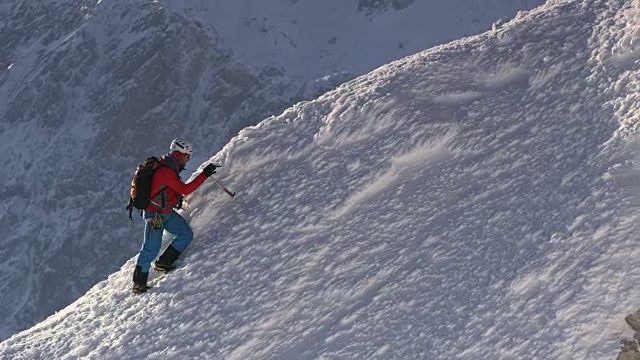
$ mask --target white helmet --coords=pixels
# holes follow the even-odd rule
[[[171,144],[170,147],[170,152],[177,151],[184,154],[188,154],[191,155],[193,150],[191,144],[184,140],[180,139],[174,139]]]

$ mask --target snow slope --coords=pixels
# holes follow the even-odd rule
[[[354,52],[339,44],[356,29],[364,42],[378,40],[380,25],[386,29],[385,38],[414,44],[424,40],[441,42],[459,33],[447,34],[449,27],[424,35],[429,22],[416,23],[411,9],[425,4],[409,1],[350,2],[297,1],[271,2],[269,9],[244,1],[142,0],[75,0],[41,1],[0,0],[0,151],[3,155],[0,177],[0,252],[3,256],[0,266],[0,340],[29,327],[67,305],[119,268],[140,247],[140,227],[128,220],[123,210],[133,169],[146,156],[163,154],[171,140],[179,135],[197,143],[193,163],[202,163],[241,130],[302,100],[314,98],[356,75],[351,64],[381,65],[416,48],[396,49],[375,60],[376,54]],[[305,66],[312,66],[303,79],[289,72],[300,59],[294,56],[317,53],[312,43],[306,44],[304,52],[286,52],[295,57],[269,57],[250,66],[238,53],[245,45],[254,46],[270,55],[284,49],[269,48],[262,33],[238,33],[240,37],[229,36],[226,26],[235,24],[220,18],[220,12],[192,11],[215,4],[233,18],[246,12],[257,17],[256,10],[289,14],[278,19],[310,21],[309,17],[295,19],[324,3],[327,19],[314,18],[314,24],[347,14],[363,21],[333,29],[337,46],[349,55],[350,62],[334,61],[344,55],[315,59],[304,57]],[[484,18],[464,17],[455,26],[479,32],[490,27],[493,20],[515,14],[516,7],[533,4],[519,1],[510,6],[487,6]],[[416,42],[407,40],[407,33],[394,35],[386,21],[405,19],[408,24],[411,16]],[[464,13],[479,7],[468,0],[450,0],[446,13]],[[312,74],[323,78],[303,81]],[[311,32],[296,41],[307,41]],[[336,74],[325,74],[322,69],[329,69]],[[354,14],[360,3],[362,12]]]
[[[0,37],[0,63],[12,64],[0,71],[0,150],[4,158],[0,178],[0,252],[3,256],[0,272],[0,317],[0,339],[31,326],[77,299],[83,293],[117,269],[139,249],[140,228],[132,225],[124,211],[133,168],[146,156],[164,153],[172,138],[184,136],[198,143],[200,162],[206,159],[204,149],[216,152],[242,128],[286,107],[304,85],[297,86],[281,73],[251,69],[228,51],[221,49],[214,36],[171,12],[157,2],[131,2],[109,1],[79,3],[75,1],[35,2],[15,2],[8,15],[1,16]]]
[[[188,209],[196,237],[175,274],[153,280],[156,287],[143,297],[129,294],[133,259],[66,309],[0,344],[0,357],[15,359],[140,359],[145,358],[254,359],[613,359],[625,330],[624,315],[638,306],[638,209],[629,204],[634,195],[620,179],[635,171],[638,126],[637,91],[639,59],[635,46],[639,27],[636,10],[640,2],[578,0],[553,2],[491,32],[420,53],[388,65],[348,83],[314,101],[302,103],[243,131],[211,159],[226,163],[218,178],[238,193],[231,200],[210,181],[190,197]]]

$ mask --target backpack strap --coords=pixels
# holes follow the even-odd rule
[[[133,221],[132,217],[133,207],[132,203],[132,199],[130,197],[129,203],[126,207],[126,209],[129,213],[129,217],[131,221]]]
[[[179,173],[180,171],[180,165],[174,157],[169,154],[159,157],[159,164],[155,171],[156,171],[161,167],[168,167],[172,169],[180,179]],[[160,202],[154,199],[168,188],[164,185],[155,193],[150,196],[150,203],[155,207],[164,210],[166,206],[166,201],[165,196],[161,196]]]
[[[154,200],[155,197],[160,194],[164,191],[166,190],[167,186],[162,186],[159,191],[154,194],[151,196],[150,197],[150,203],[154,206],[160,209],[164,210],[165,206],[166,206],[165,202],[165,198],[163,195],[161,198],[162,203],[161,204],[155,201]]]
[[[132,217],[132,213],[134,208],[133,204],[133,200],[134,199],[130,198],[129,203],[126,208],[126,209],[129,213],[129,217],[131,221],[133,221]],[[138,210],[139,213],[142,218],[143,213],[142,210]]]
[[[181,170],[180,166],[178,162],[171,154],[169,154],[162,156],[159,160],[160,164],[164,166],[170,167],[179,176],[179,174]]]

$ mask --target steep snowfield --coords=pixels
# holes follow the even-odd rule
[[[31,326],[72,302],[94,285],[119,268],[139,247],[139,227],[131,225],[124,211],[132,170],[146,156],[164,151],[173,137],[184,136],[198,143],[198,149],[219,149],[242,128],[268,116],[276,109],[284,109],[303,85],[297,88],[282,74],[267,74],[249,68],[227,51],[221,49],[213,36],[154,2],[93,1],[92,7],[69,1],[54,2],[19,2],[0,24],[0,64],[6,59],[11,63],[5,72],[0,70],[0,145],[4,160],[0,174],[0,231],[0,252],[3,256],[0,268],[0,316],[0,339]],[[205,152],[200,151],[200,163],[206,159]]]
[[[333,47],[333,57],[322,58],[274,58],[266,56],[283,49],[269,49],[261,32],[240,32],[231,37],[225,26],[235,22],[217,23],[219,15],[235,17],[255,10],[303,15],[320,6],[329,6],[321,12],[329,19],[314,18],[314,25],[348,14],[361,20],[355,24],[362,42],[378,41],[381,26],[388,30],[384,39],[407,42],[407,34],[389,30],[387,21],[404,19],[413,25],[415,41],[442,42],[457,34],[446,34],[450,27],[426,32],[429,22],[416,22],[414,8],[425,11],[423,2],[403,0],[367,2],[351,0],[341,3],[318,1],[270,1],[269,9],[242,1],[174,0],[75,0],[41,1],[0,0],[0,151],[4,156],[0,172],[0,300],[0,340],[33,325],[66,306],[118,269],[140,246],[140,225],[130,223],[123,210],[128,196],[128,186],[133,169],[145,156],[162,154],[174,137],[185,137],[197,144],[193,162],[196,166],[221,149],[240,130],[305,99],[313,99],[356,75],[350,64],[381,65],[417,48],[397,49],[376,60],[376,54],[354,52],[342,42],[355,28],[343,26],[331,30],[341,51],[348,51],[350,62],[334,62],[339,57],[333,44],[315,44]],[[514,15],[517,6],[534,6],[528,0],[507,6],[487,6],[482,18],[463,17],[455,26],[477,32],[490,28],[492,20]],[[468,0],[450,0],[447,9],[435,8],[428,13],[469,13],[467,9],[479,8]],[[259,67],[250,64],[237,53],[247,44],[265,53]],[[291,72],[302,59],[310,67],[308,83]],[[295,56],[315,53],[313,42],[304,45],[305,52],[286,52]],[[277,25],[296,19],[282,15]],[[307,41],[312,34],[306,31],[298,41]],[[353,13],[360,3],[364,6],[358,14]],[[328,68],[335,74],[321,73]],[[218,36],[218,27],[226,36]]]
[[[242,132],[211,160],[225,163],[218,179],[238,193],[232,200],[209,181],[190,198],[188,209],[196,237],[175,274],[153,280],[155,288],[143,296],[129,294],[133,259],[70,306],[36,326],[0,344],[0,357],[15,359],[140,359],[144,358],[253,359],[613,359],[626,328],[622,317],[638,306],[638,211],[628,201],[636,195],[618,180],[633,173],[637,134],[637,43],[639,2],[582,0],[551,3],[498,30],[433,49],[380,68],[312,102],[303,103]]]

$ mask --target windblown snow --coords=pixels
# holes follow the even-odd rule
[[[428,50],[382,67],[312,101],[302,103],[241,132],[210,160],[223,163],[218,180],[238,193],[231,199],[210,181],[189,198],[186,211],[196,236],[175,273],[152,280],[155,287],[143,296],[130,294],[133,259],[68,307],[39,324],[0,343],[0,357],[15,359],[141,359],[145,358],[250,359],[614,359],[620,339],[627,333],[624,316],[638,307],[638,210],[627,177],[634,172],[637,152],[639,54],[635,48],[640,1],[554,1],[485,34]]]
[[[28,328],[75,301],[90,288],[120,268],[140,247],[139,224],[130,223],[122,210],[127,202],[132,170],[143,158],[164,153],[172,138],[186,138],[197,146],[191,163],[197,166],[228,143],[240,130],[282,112],[294,104],[314,99],[339,85],[386,63],[456,38],[485,31],[498,22],[545,2],[541,0],[478,3],[470,0],[415,1],[411,0],[349,0],[345,1],[239,0],[212,1],[206,0],[78,0],[44,1],[0,0],[0,148],[4,161],[0,171],[0,251],[4,258],[0,270],[0,341]]]

